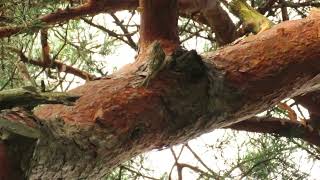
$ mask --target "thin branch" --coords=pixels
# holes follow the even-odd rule
[[[51,64],[50,55],[49,57],[50,49],[48,42],[48,29],[41,29],[40,34],[41,43],[42,49],[42,59],[43,63],[45,66],[49,66]]]
[[[69,7],[63,10],[59,9],[52,13],[42,16],[35,20],[31,22],[26,23],[25,25],[9,26],[0,27],[0,38],[7,37],[17,34],[25,33],[31,30],[36,31],[40,29],[45,28],[49,25],[60,23],[86,15],[91,15],[98,14],[103,12],[107,12],[109,10],[121,10],[133,8],[138,6],[138,1],[134,0],[122,0],[114,1],[110,0],[100,1],[95,1],[87,1],[87,3],[80,5],[76,7]]]
[[[198,161],[200,162],[202,166],[206,168],[212,175],[213,176],[215,177],[213,178],[219,179],[222,177],[220,176],[209,168],[203,161],[193,150],[188,144],[188,143],[184,145],[188,148],[188,149],[193,155],[197,160]]]
[[[128,45],[133,48],[133,49],[137,51],[138,49],[138,48],[137,44],[133,41],[132,36],[132,34],[131,36],[127,28],[126,29],[122,23],[114,13],[110,13],[110,14],[113,18],[115,20],[115,24],[119,26],[123,32],[127,39],[129,44]]]
[[[212,175],[208,173],[205,172],[199,168],[195,166],[189,165],[191,164],[182,163],[178,163],[178,166],[182,167],[181,168],[181,169],[185,168],[185,167],[190,169],[194,171],[195,172],[197,172],[201,174],[201,175],[205,175],[207,177],[212,177]],[[220,179],[215,177],[214,177],[214,179]]]
[[[63,40],[63,44],[56,54],[53,56],[52,60],[53,62],[56,61],[57,58],[62,51],[66,45],[67,44],[67,40],[68,34],[69,25],[68,23],[65,31],[65,35]]]
[[[265,159],[258,162],[253,165],[248,171],[244,172],[242,176],[239,178],[242,179],[244,178],[253,171],[253,169],[260,165],[272,160],[276,158],[267,158],[269,159]]]
[[[292,121],[285,119],[265,116],[263,117],[253,117],[250,119],[236,123],[226,127],[224,128],[230,128],[230,129],[247,131],[251,132],[264,133],[272,133],[276,134],[280,136],[289,137],[299,138],[304,140],[319,147],[320,145],[319,135],[317,131],[311,131],[309,128],[299,121]]]
[[[13,79],[16,72],[17,67],[15,65],[15,67],[12,72],[9,78],[0,89],[1,92],[12,80]]]
[[[92,80],[96,77],[95,76],[88,73],[80,70],[68,65],[62,63],[57,61],[53,61],[52,63],[52,67],[49,67],[52,68],[57,68],[59,72],[63,72],[72,74],[86,80]],[[41,67],[45,68],[49,68],[48,64],[47,66],[44,62],[29,59],[19,50],[12,47],[7,47],[11,50],[17,53],[20,57],[22,62],[27,63]]]
[[[160,180],[160,179],[148,176],[144,175],[141,173],[131,169],[125,166],[120,166],[120,168],[125,169],[128,171],[129,171],[143,178],[154,180]]]
[[[89,20],[85,18],[81,18],[83,21],[92,26],[95,27],[100,30],[108,34],[109,36],[114,37],[119,40],[127,44],[134,49],[128,41],[121,37],[122,36],[124,36],[119,34],[118,34],[100,25],[96,24]]]

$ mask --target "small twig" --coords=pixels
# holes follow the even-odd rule
[[[18,68],[15,67],[12,72],[10,77],[9,78],[0,89],[1,92],[12,80],[13,79],[16,72],[16,69]]]
[[[110,14],[113,18],[115,20],[115,24],[119,26],[125,35],[129,43],[128,45],[133,48],[133,49],[137,51],[138,49],[138,48],[137,44],[133,41],[132,37],[133,36],[128,34],[130,34],[127,28],[125,28],[121,21],[118,18],[114,13],[110,13]]]
[[[119,167],[127,170],[135,174],[140,176],[141,177],[153,180],[161,180],[153,177],[152,177],[144,175],[141,173],[131,169],[125,166],[121,166]]]
[[[203,161],[193,150],[188,144],[187,142],[185,145],[188,149],[193,155],[201,164],[201,165],[207,169],[216,179],[220,179],[221,177],[220,178],[219,174],[216,173],[209,168]]]

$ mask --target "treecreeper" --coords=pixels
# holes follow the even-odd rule
[[[162,70],[166,63],[165,62],[166,55],[165,54],[164,50],[163,50],[159,41],[154,41],[150,46],[149,44],[147,55],[147,61],[145,78],[141,84],[140,83],[140,87],[147,87],[149,83],[150,79],[151,80]]]

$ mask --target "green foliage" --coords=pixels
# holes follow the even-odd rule
[[[276,137],[268,135],[261,135],[256,138],[250,139],[250,142],[247,147],[250,147],[245,155],[242,159],[243,162],[247,162],[240,167],[246,177],[251,177],[255,179],[279,179],[277,178],[286,179],[288,178],[293,179],[303,179],[308,177],[308,173],[301,172],[298,170],[298,166],[295,164],[294,159],[293,153],[298,150],[297,146],[292,143],[290,143],[290,139]]]

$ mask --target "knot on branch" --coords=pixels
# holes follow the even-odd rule
[[[216,115],[222,115],[223,112],[225,116],[226,115],[234,110],[239,109],[244,99],[241,90],[237,89],[228,83],[225,79],[225,77],[226,73],[223,71],[215,67],[211,64],[205,64],[212,67],[208,67],[207,75],[209,80],[208,92],[209,100],[208,106],[208,110]]]
[[[185,74],[188,80],[196,80],[202,77],[206,74],[206,69],[201,57],[202,56],[199,56],[195,50],[190,50],[192,51],[188,51],[184,52],[178,51],[173,55],[173,59],[171,63],[171,69],[177,72],[181,72]]]

